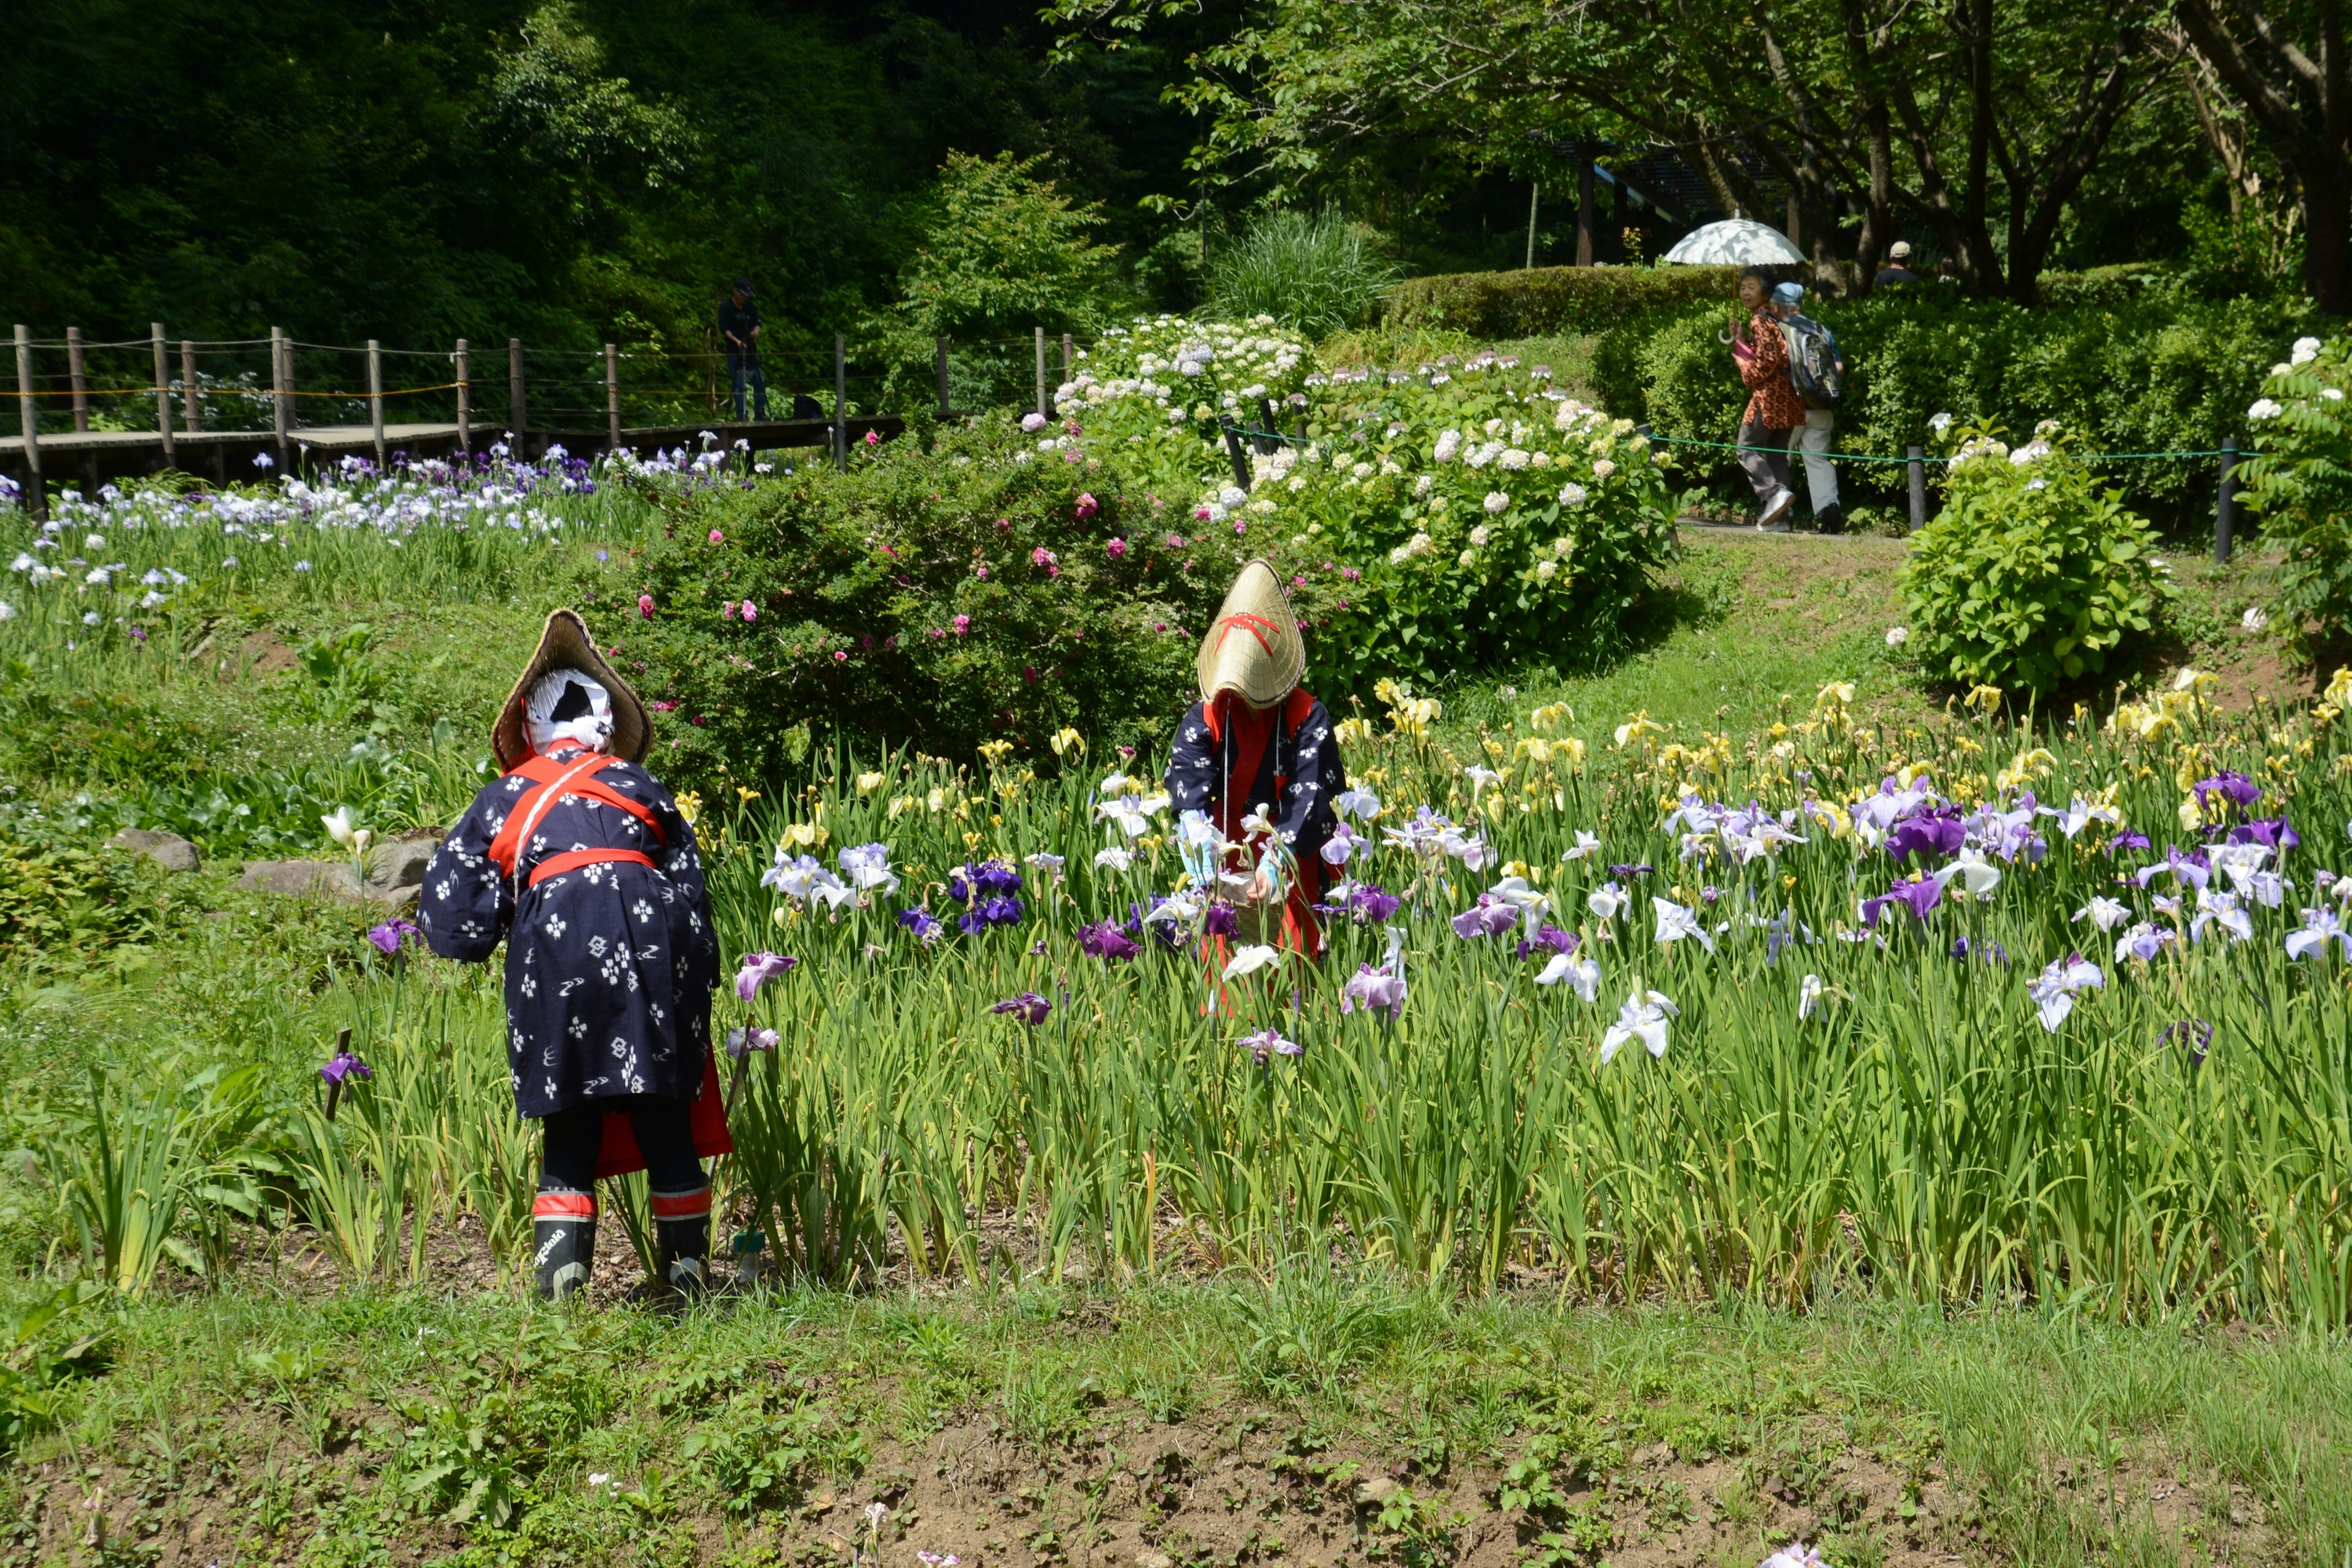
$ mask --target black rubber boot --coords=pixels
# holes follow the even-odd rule
[[[587,1287],[593,1269],[595,1231],[594,1199],[590,1194],[561,1190],[540,1192],[534,1206],[534,1287],[541,1300],[557,1302]]]
[[[1825,535],[1842,534],[1845,529],[1845,521],[1841,504],[1833,502],[1817,512],[1817,521],[1820,532]]]
[[[649,1197],[656,1226],[657,1281],[667,1286],[682,1299],[692,1300],[709,1289],[710,1191],[708,1185],[680,1193],[653,1192]]]

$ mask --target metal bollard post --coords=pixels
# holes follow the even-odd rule
[[[1908,479],[1910,530],[1915,532],[1925,526],[1927,507],[1924,447],[1918,444],[1906,447],[1906,464]]]
[[[170,391],[163,324],[159,321],[151,323],[158,433],[160,437],[164,458],[167,465],[174,460],[175,451],[169,395]]]
[[[382,367],[379,340],[370,339],[366,345],[371,430],[377,470],[380,474],[386,468],[387,455],[383,416]]]
[[[40,458],[32,355],[28,328],[20,322],[14,328],[21,426],[24,439],[27,484],[23,494],[30,514],[47,520],[46,500]]]
[[[1042,418],[1051,419],[1052,416],[1046,388],[1045,335],[1041,326],[1034,329],[1036,414]]]
[[[949,338],[942,336],[937,339],[936,361],[938,396],[937,417],[943,422],[951,416],[950,393]]]
[[[2231,553],[2234,516],[2235,484],[2234,472],[2239,452],[2239,442],[2235,437],[2224,437],[2221,445],[2221,465],[2217,499],[2215,563],[2226,565]]]
[[[1251,481],[1251,466],[1245,454],[1240,429],[1229,419],[1220,419],[1236,486],[1245,491],[1249,489]]]

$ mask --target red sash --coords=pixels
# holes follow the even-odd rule
[[[551,756],[534,753],[508,774],[530,780],[531,787],[519,795],[506,820],[488,848],[489,857],[509,879],[516,875],[518,858],[528,837],[551,807],[565,795],[585,796],[625,812],[646,825],[657,843],[667,843],[656,816],[651,809],[593,777],[596,773],[618,759],[608,753],[588,753],[567,763],[559,763]]]

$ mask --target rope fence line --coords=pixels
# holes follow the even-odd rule
[[[2066,454],[2079,462],[2101,462],[2230,458],[2240,460],[2263,455],[2257,451],[2227,447],[2181,451]],[[1647,438],[1654,443],[1731,451],[1786,454],[1795,449],[1787,446],[1760,446],[1717,442],[1647,433]],[[1831,460],[1860,463],[1948,465],[1962,459],[1956,456],[1896,457],[1831,451],[1816,455]]]

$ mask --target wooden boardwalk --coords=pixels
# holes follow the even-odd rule
[[[349,456],[375,457],[376,438],[371,426],[299,427],[289,432],[284,453],[272,431],[175,431],[168,460],[163,438],[155,430],[43,434],[37,441],[41,466],[48,488],[94,488],[106,480],[180,471],[222,484],[252,479],[271,471],[312,472]],[[684,447],[691,454],[702,451],[702,433],[713,434],[722,449],[744,439],[755,452],[829,447],[834,426],[824,418],[738,422],[721,422],[621,428],[620,446],[642,453]],[[458,448],[458,426],[453,423],[386,424],[383,430],[385,454],[448,457]],[[608,431],[527,429],[512,444],[520,456],[540,458],[555,446],[576,457],[595,457],[608,447]],[[852,417],[845,422],[848,440],[862,441],[869,431],[886,439],[903,433],[903,420],[896,416]],[[23,437],[0,437],[0,471],[23,485],[29,478]],[[507,437],[504,426],[476,422],[470,432],[473,450],[480,451]],[[272,462],[266,471],[255,460],[264,455]]]

